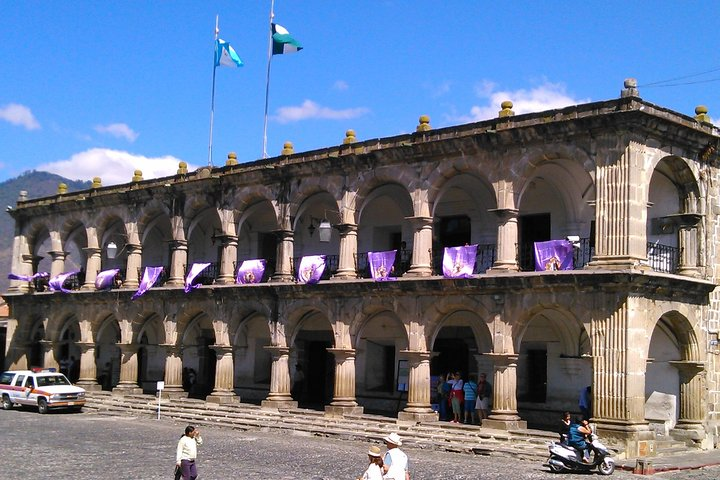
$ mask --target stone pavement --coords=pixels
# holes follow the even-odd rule
[[[720,450],[710,450],[675,454],[666,456],[651,457],[643,459],[632,458],[621,460],[617,460],[616,464],[618,469],[630,471],[640,474],[649,475],[656,473],[663,473],[687,470],[694,470],[703,468],[720,466]]]

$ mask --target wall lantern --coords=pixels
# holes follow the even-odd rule
[[[106,249],[106,254],[108,259],[115,259],[118,251],[117,245],[113,242],[112,241],[107,244]]]
[[[332,230],[332,226],[327,219],[323,219],[320,223],[318,228],[319,232],[319,238],[320,242],[326,243],[330,242]]]

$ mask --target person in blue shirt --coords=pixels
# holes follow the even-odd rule
[[[570,426],[568,433],[568,445],[581,451],[583,456],[583,462],[588,463],[590,462],[590,446],[588,442],[589,437],[592,433],[587,419],[576,418],[574,422]]]
[[[477,392],[476,374],[471,374],[468,381],[463,385],[464,401],[464,424],[476,424],[476,418],[475,407]]]

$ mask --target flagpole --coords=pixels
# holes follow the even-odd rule
[[[214,48],[215,54],[213,60],[212,88],[211,93],[211,102],[210,125],[209,137],[208,158],[208,166],[212,167],[212,150],[213,134],[214,112],[214,106],[215,84],[217,61],[216,62],[218,56],[217,43],[219,32],[219,15],[216,15],[216,22],[214,38]]]
[[[268,56],[265,99],[264,121],[263,136],[263,158],[268,158],[267,149],[267,135],[268,115],[269,93],[270,75],[273,43],[272,34],[272,24],[274,17],[274,0],[271,0],[271,7],[269,20],[270,26],[269,33]]]

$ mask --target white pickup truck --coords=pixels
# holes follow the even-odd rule
[[[50,409],[61,408],[69,408],[80,412],[86,401],[84,389],[73,385],[63,374],[57,372],[53,369],[7,371],[0,374],[0,394],[2,398],[2,406],[4,410],[9,410],[16,404],[30,406],[37,406],[39,413],[44,414]]]

